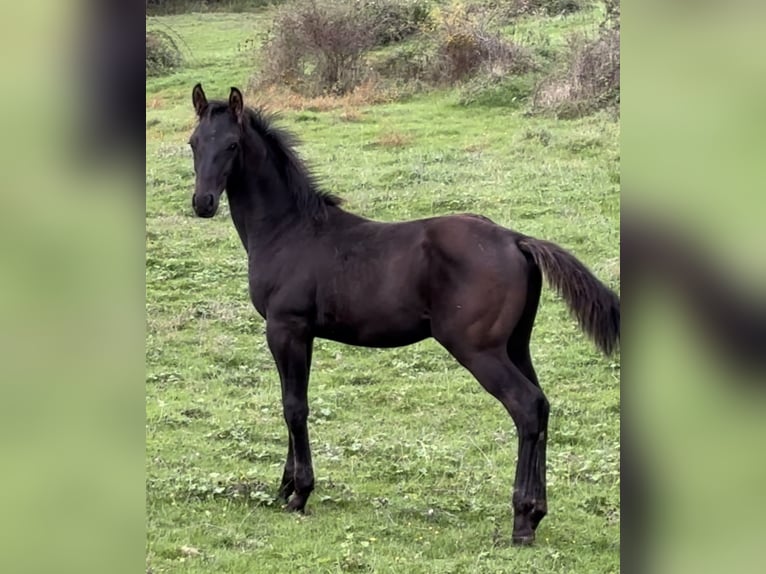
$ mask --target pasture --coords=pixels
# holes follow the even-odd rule
[[[265,341],[264,324],[248,300],[246,256],[229,217],[224,198],[216,219],[199,220],[190,209],[194,177],[187,141],[196,119],[191,106],[191,87],[200,80],[210,98],[225,98],[231,85],[245,88],[255,66],[252,47],[269,24],[269,14],[191,14],[151,18],[153,23],[170,27],[182,38],[189,55],[186,66],[173,74],[146,81],[146,458],[147,568],[153,572],[278,573],[370,572],[423,573],[606,573],[619,571],[619,489],[620,427],[619,358],[605,359],[577,327],[563,303],[545,286],[532,341],[532,356],[542,386],[551,404],[548,451],[548,512],[532,548],[511,547],[511,499],[517,435],[505,410],[433,340],[390,351],[358,348],[317,340],[310,386],[310,428],[317,484],[305,516],[285,513],[275,498],[285,459],[287,435],[282,414],[279,380]],[[388,222],[471,210],[520,232],[559,243],[587,264],[602,281],[619,292],[619,123],[605,113],[568,121],[526,115],[522,109],[460,104],[456,90],[437,90],[395,102],[347,108],[287,111],[280,122],[303,140],[300,151],[328,189],[346,199],[345,209]],[[519,35],[546,34],[558,42],[567,31],[595,28],[599,17],[589,12],[564,17],[528,20]]]

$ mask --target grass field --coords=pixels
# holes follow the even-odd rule
[[[198,220],[191,211],[193,172],[187,140],[195,120],[191,105],[191,86],[201,80],[209,97],[224,97],[231,85],[245,86],[255,64],[249,45],[268,24],[267,14],[192,14],[152,19],[152,23],[172,27],[184,40],[190,63],[176,74],[147,81],[146,264],[146,355],[147,567],[154,572],[267,573],[302,572],[500,573],[603,573],[619,571],[619,486],[620,428],[619,359],[604,359],[578,330],[562,302],[545,287],[532,342],[533,360],[551,405],[548,456],[548,517],[542,522],[534,548],[512,548],[510,498],[516,458],[516,432],[504,409],[432,340],[396,350],[368,350],[322,341],[316,344],[310,391],[310,427],[317,484],[305,516],[286,514],[274,500],[286,453],[286,431],[282,417],[278,378],[265,342],[264,323],[248,303],[246,259],[224,204],[214,220]],[[570,121],[528,117],[519,109],[460,105],[455,91],[439,91],[398,102],[355,109],[351,116],[340,110],[285,112],[282,123],[302,138],[301,153],[320,175],[325,187],[346,198],[347,209],[386,221],[473,210],[529,235],[550,239],[573,251],[604,281],[619,292],[619,124],[606,114]],[[537,21],[528,28],[558,37],[568,29],[595,26],[598,20],[587,14]]]

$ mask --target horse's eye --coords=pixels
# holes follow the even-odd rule
[[[228,146],[228,148],[231,152],[237,148],[237,143],[233,143]]]

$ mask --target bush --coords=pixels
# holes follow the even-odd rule
[[[579,117],[600,109],[611,108],[618,112],[620,97],[620,28],[604,28],[595,40],[587,40],[580,36],[570,38],[570,45],[568,66],[562,73],[554,74],[544,79],[537,87],[534,97],[534,108],[544,111],[552,111],[560,118],[568,118]]]
[[[338,94],[346,93],[361,83],[364,79],[362,55],[376,43],[375,24],[361,2],[350,3],[337,0],[325,0],[320,3],[314,0],[303,3],[291,3],[280,10],[275,19],[270,37],[261,50],[261,60],[264,64],[261,74],[253,81],[256,89],[268,85],[283,84],[304,95],[315,96],[330,92]]]
[[[177,14],[191,12],[202,12],[225,11],[235,12],[248,11],[278,3],[282,0],[146,0],[146,14],[151,15],[158,15]]]
[[[162,30],[147,30],[146,35],[146,54],[145,59],[147,76],[160,76],[171,72],[182,64],[182,55],[177,43],[173,37],[169,32]]]
[[[362,9],[366,16],[371,19],[374,24],[375,29],[376,45],[384,46],[401,41],[416,34],[428,26],[430,21],[430,6],[428,0],[356,0],[362,4]]]
[[[620,28],[620,0],[605,0],[605,9],[606,13],[604,22],[602,23],[602,27],[618,29]]]
[[[432,47],[426,40],[417,40],[408,43],[392,47],[382,54],[377,54],[370,58],[369,64],[375,74],[381,77],[401,82],[421,82],[428,83],[430,79],[433,59]]]
[[[580,11],[588,5],[587,0],[512,0],[510,7],[510,11],[514,16],[529,14],[542,14],[550,16],[555,16],[571,14]]]
[[[278,12],[268,39],[261,49],[260,57],[263,67],[250,83],[255,91],[264,92],[271,88],[288,89],[304,97],[348,94],[362,84],[400,93],[412,93],[428,85],[455,84],[477,76],[486,76],[490,84],[508,76],[524,74],[537,68],[535,60],[527,49],[504,39],[489,29],[492,13],[458,4],[428,12],[428,0],[310,0],[304,4],[294,3],[283,6]],[[414,41],[370,53],[372,48],[390,44],[423,31]]]
[[[436,27],[434,34],[437,47],[435,75],[450,83],[456,83],[483,71],[491,76],[501,76],[525,73],[536,67],[529,51],[489,31],[490,15],[486,12],[470,12],[461,4],[453,4],[450,8],[437,12]]]
[[[310,0],[306,2],[295,2],[285,5],[276,16],[269,39],[262,48],[261,57],[265,67],[253,82],[255,88],[282,84],[303,95],[312,97],[328,93],[345,94],[368,79],[368,69],[364,64],[363,58],[366,52],[376,46],[384,46],[412,36],[428,26],[430,12],[428,0],[356,0],[352,2],[337,0]]]

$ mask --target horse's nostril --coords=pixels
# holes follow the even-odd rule
[[[206,199],[207,206],[208,208],[212,208],[214,204],[214,199],[212,195],[208,195]]]

